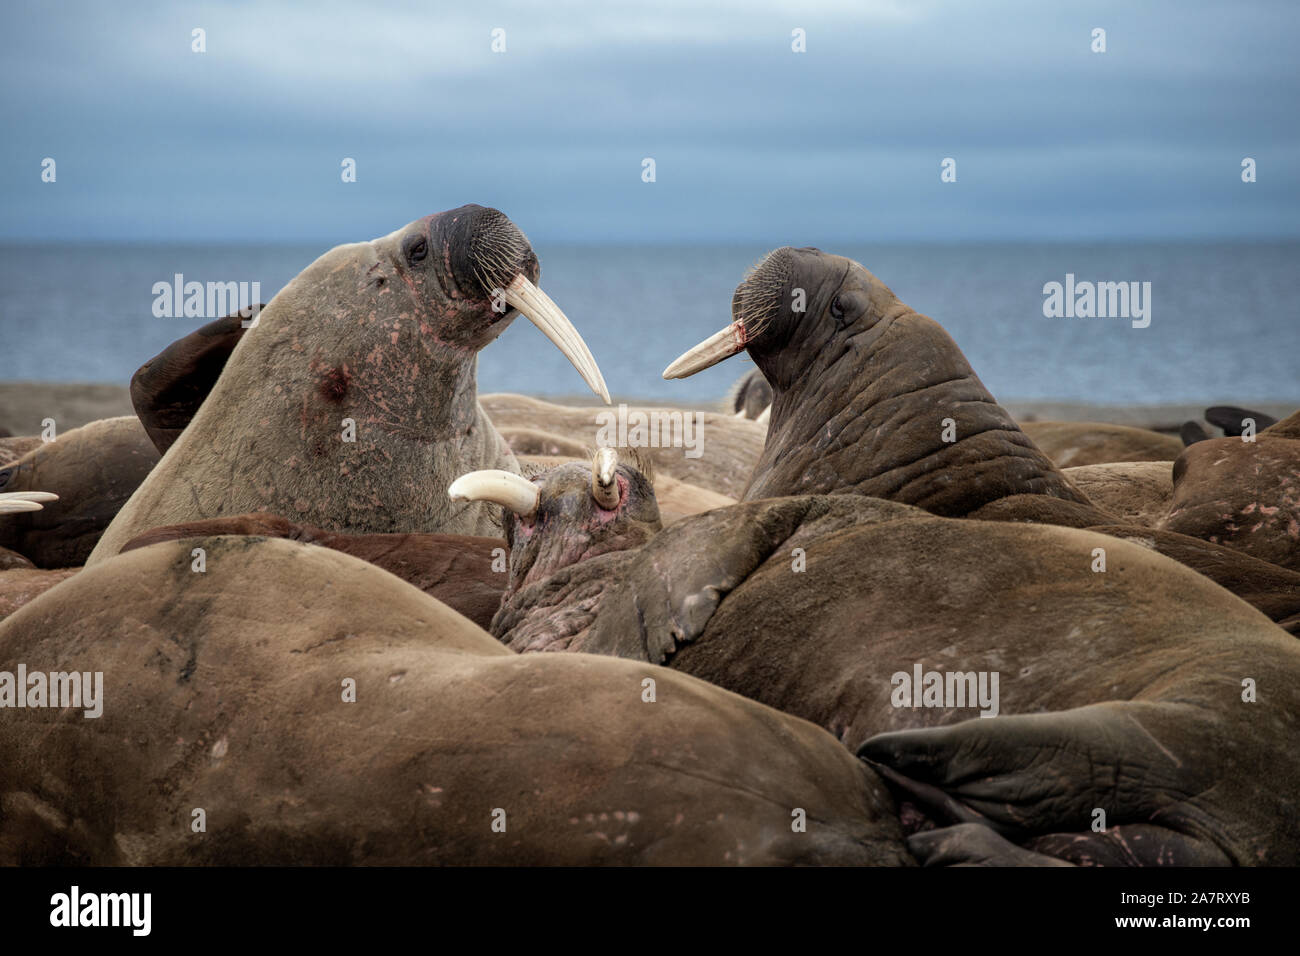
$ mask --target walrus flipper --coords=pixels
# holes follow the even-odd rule
[[[1211,438],[1210,433],[1198,422],[1193,420],[1189,420],[1184,422],[1180,428],[1180,437],[1185,447]]]
[[[910,802],[923,802],[928,788],[940,790],[944,797],[931,803],[939,817],[993,830],[1038,852],[1049,851],[1073,862],[1127,862],[1139,865],[1212,862],[1223,866],[1234,862],[1210,830],[1211,815],[1202,804],[1213,789],[1226,745],[1210,713],[1182,703],[1109,702],[1066,711],[968,720],[950,726],[892,732],[871,737],[858,749],[858,756],[889,769],[881,775]],[[931,849],[949,863],[966,852],[973,862],[989,854],[990,838],[963,831],[944,844],[940,836],[918,841],[917,850]],[[1121,827],[1148,826],[1147,840],[1126,842]],[[1122,846],[1127,857],[1101,852]],[[949,799],[964,809],[955,813]]]
[[[1015,844],[988,827],[978,823],[963,823],[952,826],[918,832],[907,838],[907,848],[923,867],[950,866],[1071,866],[1072,864],[1056,857],[1026,849]]]
[[[844,495],[804,496],[759,500],[691,516],[662,531],[644,547],[616,589],[604,602],[584,646],[585,651],[663,664],[680,647],[699,637],[726,596],[779,550],[792,550],[800,541],[856,525],[905,517],[926,516],[920,509],[883,500]]]
[[[173,343],[138,369],[130,381],[130,395],[137,415],[160,454],[165,453],[193,418],[223,371],[227,361],[248,327],[247,321],[260,313],[264,305],[256,304],[245,312],[236,312],[208,323]]]
[[[1254,421],[1254,431],[1259,432],[1277,423],[1277,419],[1268,414],[1234,406],[1215,406],[1205,409],[1205,420],[1221,429],[1226,437],[1239,437],[1244,433],[1247,420]]]

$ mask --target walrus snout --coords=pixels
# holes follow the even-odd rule
[[[488,300],[505,288],[520,274],[535,285],[540,279],[540,263],[524,233],[503,213],[493,208],[471,204],[443,214],[439,218],[442,227],[441,245],[446,250],[454,281],[458,289],[467,297]]]
[[[540,276],[540,262],[523,232],[499,210],[472,204],[432,217],[428,235],[435,254],[434,263],[444,263],[450,269],[450,280],[463,297],[482,302],[489,319],[487,326],[499,332],[516,311],[530,321],[566,356],[596,395],[609,405],[610,397],[600,369],[581,335],[560,308],[536,284]]]
[[[503,532],[510,549],[510,580],[508,592],[581,561],[604,554],[638,547],[663,528],[652,480],[651,465],[633,450],[624,450],[624,461],[615,448],[598,448],[590,463],[567,462],[531,479],[496,471],[476,471],[459,477],[449,489],[449,496],[461,501],[488,501],[503,505]]]
[[[666,368],[663,374],[664,379],[684,378],[710,367],[740,352],[765,333],[785,313],[802,313],[807,309],[813,290],[798,285],[795,278],[803,257],[823,258],[823,253],[814,247],[794,248],[786,246],[772,251],[750,270],[733,294],[731,324],[686,352]]]

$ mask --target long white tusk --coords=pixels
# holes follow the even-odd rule
[[[0,493],[0,514],[37,511],[42,510],[42,502],[52,502],[58,500],[58,495],[53,493],[36,491],[24,491],[22,492]]]
[[[611,510],[617,507],[620,497],[616,475],[618,461],[617,452],[612,447],[604,446],[596,451],[592,464],[592,478],[591,493],[596,502],[604,509]]]
[[[595,360],[578,331],[554,302],[541,290],[535,286],[521,273],[514,278],[504,291],[504,300],[541,330],[573,365],[589,386],[606,404],[610,404],[610,397],[606,384]]]
[[[510,472],[492,469],[470,472],[456,479],[448,488],[449,497],[454,501],[488,501],[502,505],[521,517],[530,517],[536,512],[540,496],[539,487],[521,476]]]
[[[666,368],[662,377],[668,379],[684,378],[710,367],[743,350],[746,344],[744,325],[737,320],[687,351]]]

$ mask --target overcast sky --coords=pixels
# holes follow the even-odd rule
[[[0,49],[4,135],[0,145],[0,238],[344,241],[371,238],[430,212],[474,201],[501,208],[537,240],[746,240],[773,244],[898,239],[1248,238],[1300,235],[1300,81],[1296,67],[1300,2],[946,2],[863,0],[802,4],[765,2],[414,2],[50,3],[7,0]],[[1247,155],[1257,161],[1258,183],[1242,184],[1239,164]],[[956,159],[957,182],[940,183],[940,162]],[[340,162],[356,159],[357,183],[341,183]],[[44,157],[57,161],[57,182],[40,182]],[[191,30],[206,30],[206,53],[191,52]],[[1106,53],[1092,53],[1092,29],[1106,29]],[[791,52],[793,29],[806,30],[806,53]],[[656,160],[656,182],[641,181],[645,157]],[[493,29],[505,30],[505,53],[491,50]]]

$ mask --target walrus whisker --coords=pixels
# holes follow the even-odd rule
[[[504,506],[521,517],[528,518],[536,512],[540,496],[540,490],[537,485],[514,473],[493,469],[469,472],[455,480],[448,488],[448,494],[452,501],[487,501]]]
[[[503,291],[504,300],[543,332],[569,360],[590,387],[606,404],[610,404],[610,397],[606,384],[594,358],[580,335],[570,321],[553,301],[520,272]]]

